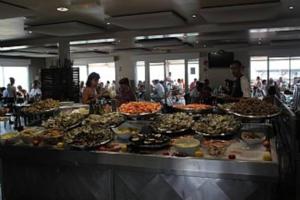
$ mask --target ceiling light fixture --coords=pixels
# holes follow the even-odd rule
[[[61,12],[65,12],[69,11],[69,9],[65,7],[59,7],[58,6],[57,11]]]
[[[110,22],[106,22],[106,25],[110,25],[111,23]]]
[[[197,16],[198,15],[194,14],[192,16],[193,19],[197,18]]]
[[[32,34],[32,31],[28,31],[29,34]]]
[[[294,8],[294,6],[289,6],[289,8],[288,6],[289,10],[293,10]]]
[[[28,48],[29,47],[24,45],[22,46],[16,46],[4,47],[0,47],[0,51],[6,51],[15,50]]]
[[[262,45],[262,40],[260,39],[259,38],[258,45]]]

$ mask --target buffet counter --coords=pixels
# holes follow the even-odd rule
[[[183,106],[176,106],[173,113],[161,113],[162,104],[151,102],[131,102],[121,105],[118,112],[110,112],[99,114],[91,114],[91,110],[81,109],[60,113],[47,119],[43,119],[40,126],[28,127],[18,132],[6,133],[0,136],[0,156],[2,163],[2,181],[1,185],[4,199],[10,200],[27,199],[39,199],[114,200],[190,200],[195,199],[216,200],[226,200],[230,199],[243,200],[273,199],[277,195],[280,160],[277,156],[277,132],[269,122],[280,115],[280,110],[276,107],[263,101],[252,99],[248,99],[232,104],[224,105],[217,107],[201,104],[191,104]],[[51,100],[47,100],[36,103],[22,111],[29,113],[38,113],[42,110],[57,109],[58,102]]]
[[[113,199],[119,200],[124,199],[155,199],[159,200],[172,199],[261,199],[270,199],[276,184],[278,173],[277,158],[274,150],[273,161],[248,161],[213,159],[204,159],[188,157],[181,157],[111,152],[92,152],[21,147],[13,146],[2,146],[0,150],[2,162],[2,184],[3,198],[8,199]]]

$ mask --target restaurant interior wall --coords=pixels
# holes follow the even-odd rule
[[[40,75],[41,69],[46,67],[46,59],[44,58],[32,58],[31,61],[31,63],[29,67],[29,81],[30,85],[34,80],[40,80]]]
[[[217,87],[223,84],[225,79],[234,79],[229,68],[230,67],[211,68],[207,66],[204,65],[204,62],[208,60],[207,56],[205,56],[201,53],[200,71],[201,79],[203,80],[207,78],[208,80],[209,78],[212,87]],[[243,51],[239,52],[234,52],[234,58],[235,60],[239,60],[244,66],[244,70],[243,72],[245,76],[249,79],[250,79],[250,57],[248,52],[246,51]]]

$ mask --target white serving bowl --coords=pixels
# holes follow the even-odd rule
[[[192,138],[191,138],[185,137],[187,138],[180,138],[175,140],[173,144],[173,145],[178,153],[183,153],[192,156],[194,155],[195,151],[197,151],[200,145],[200,141],[196,139]]]

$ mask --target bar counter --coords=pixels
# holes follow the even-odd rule
[[[94,152],[21,147],[15,146],[1,146],[0,153],[2,164],[2,195],[5,200],[24,199],[71,199],[136,200],[165,200],[169,199],[176,200],[184,199],[188,200],[197,199],[211,200],[215,199],[222,200],[234,199],[239,200],[245,199],[250,200],[271,199],[275,192],[278,179],[278,163],[276,151],[272,149],[273,161],[268,162],[262,161],[248,161],[221,159],[208,159],[189,157],[181,157],[112,152]]]

